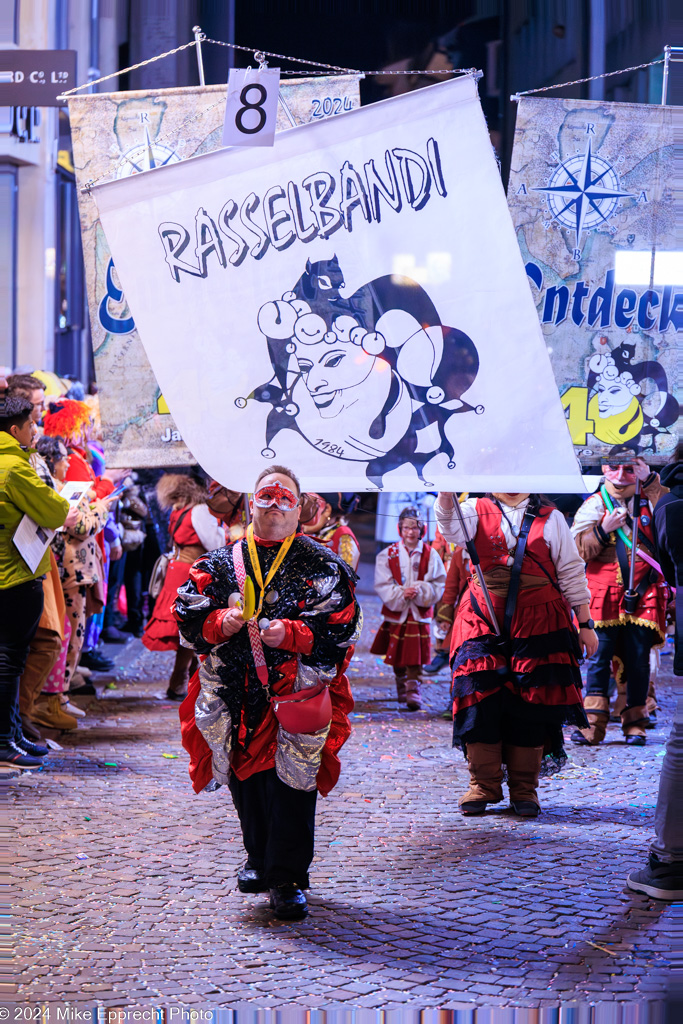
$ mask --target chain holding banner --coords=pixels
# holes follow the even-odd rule
[[[547,98],[522,98],[519,102],[508,194],[508,201],[575,449],[583,464],[596,464],[610,457],[640,455],[652,464],[664,464],[674,455],[678,440],[677,335],[683,328],[683,257],[676,239],[674,138],[676,107]]]
[[[582,490],[582,484],[473,78],[464,77],[279,134],[272,149],[226,149],[93,188],[107,239],[151,363],[189,447],[207,472],[232,490],[248,490],[260,470],[275,463],[290,464],[313,490],[504,490]]]
[[[111,467],[154,467],[190,465],[197,461],[184,442],[171,415],[148,360],[117,275],[93,198],[79,189],[79,207],[92,338],[107,464]],[[88,182],[126,178],[149,169],[169,165],[221,148],[226,99],[225,85],[205,87],[107,93],[69,97],[69,107],[76,181],[80,188]],[[325,78],[293,80],[280,84],[282,97],[297,124],[327,118],[360,106],[358,77],[346,75]],[[189,368],[199,339],[191,330],[185,339],[185,358]],[[291,128],[290,119],[279,104],[276,131]]]

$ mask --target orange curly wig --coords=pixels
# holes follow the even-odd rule
[[[90,424],[91,416],[90,408],[85,402],[67,399],[62,399],[49,405],[49,409],[44,418],[44,433],[48,436],[59,436],[70,442],[75,442],[81,437],[85,428]]]

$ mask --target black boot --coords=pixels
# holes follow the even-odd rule
[[[278,918],[286,920],[296,920],[304,918],[308,912],[307,900],[304,894],[295,883],[286,883],[270,888],[270,907]]]
[[[237,871],[237,885],[240,892],[245,893],[258,893],[268,891],[268,886],[264,884],[261,874],[258,870],[250,865],[249,860]]]

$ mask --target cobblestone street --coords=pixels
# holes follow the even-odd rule
[[[378,620],[378,605],[365,586],[360,595],[367,615],[364,635],[350,674],[356,701],[353,735],[342,752],[342,779],[329,798],[318,801],[317,854],[313,864],[309,918],[293,925],[272,919],[263,896],[244,897],[235,890],[235,871],[244,859],[238,825],[227,790],[194,796],[179,735],[177,706],[163,699],[173,655],[149,654],[138,641],[114,649],[120,666],[115,677],[95,677],[100,697],[82,700],[88,716],[40,771],[26,774],[10,789],[9,820],[19,833],[16,884],[24,889],[16,919],[23,977],[13,999],[24,1004],[182,1005],[187,1007],[418,1008],[477,1006],[555,1006],[560,1003],[635,1002],[664,998],[675,908],[625,890],[626,872],[643,864],[651,840],[659,771],[673,712],[670,653],[662,659],[659,723],[643,749],[624,746],[618,726],[611,724],[606,744],[596,750],[568,745],[571,760],[561,774],[541,784],[542,816],[529,822],[511,816],[504,805],[480,818],[462,818],[456,806],[467,777],[461,754],[450,746],[450,723],[441,716],[449,698],[446,673],[426,686],[427,708],[417,713],[398,712],[391,675],[368,651]]]

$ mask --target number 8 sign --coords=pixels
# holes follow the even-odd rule
[[[231,69],[229,74],[226,109],[222,142],[224,146],[270,146],[274,144],[280,76],[279,69],[266,69],[260,70]]]

